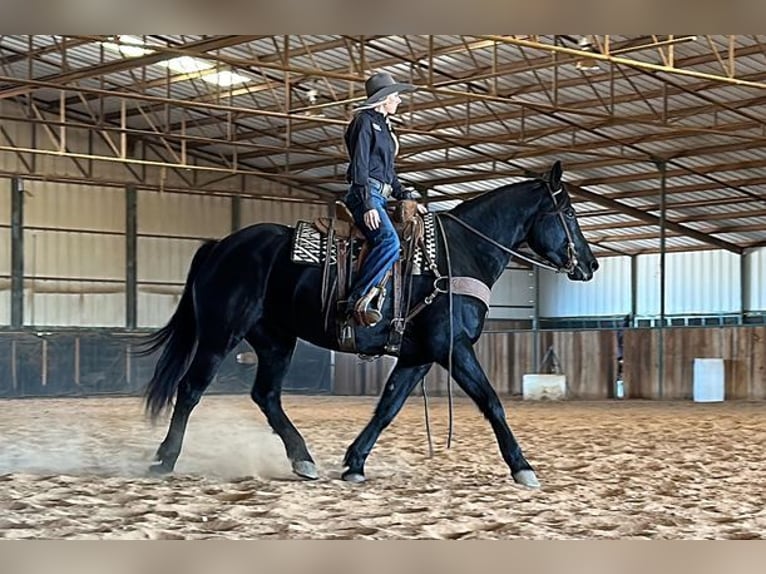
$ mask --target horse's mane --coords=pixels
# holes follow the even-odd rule
[[[490,200],[495,196],[504,194],[511,191],[516,191],[523,187],[537,184],[543,182],[543,180],[537,179],[527,179],[519,181],[511,182],[491,189],[465,200],[450,210],[451,214],[458,215],[477,204]]]

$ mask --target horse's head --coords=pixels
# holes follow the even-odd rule
[[[589,281],[599,265],[580,229],[569,195],[561,178],[562,170],[560,161],[556,161],[545,182],[544,193],[548,196],[540,202],[541,207],[527,237],[527,242],[530,248],[557,268],[566,273],[571,280]]]

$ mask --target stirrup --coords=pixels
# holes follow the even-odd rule
[[[374,298],[380,294],[380,289],[377,287],[372,287],[369,292],[358,301],[354,308],[354,317],[360,325],[371,327],[378,323],[382,318],[382,314],[379,309],[372,307],[371,303]]]
[[[340,350],[346,352],[354,352],[356,348],[354,325],[355,321],[354,315],[347,312],[347,300],[341,300],[336,302],[336,316],[335,321],[336,331],[336,335]]]

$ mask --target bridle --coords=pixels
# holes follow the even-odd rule
[[[567,260],[563,266],[558,267],[543,259],[533,253],[527,255],[515,250],[509,248],[501,244],[450,213],[445,211],[438,214],[440,216],[444,215],[455,221],[476,235],[505,252],[543,268],[559,273],[569,273],[573,272],[578,263],[576,252],[570,229],[566,223],[562,210],[563,206],[558,206],[556,196],[563,191],[563,184],[555,192],[548,181],[541,179],[550,195],[554,207],[553,211],[545,215],[555,214],[559,217],[567,238]]]

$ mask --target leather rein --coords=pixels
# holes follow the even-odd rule
[[[556,197],[563,189],[563,185],[556,191],[552,190],[549,182],[543,181],[554,205],[554,211],[549,213],[555,213],[561,222],[567,238],[567,260],[565,264],[558,267],[534,254],[526,255],[518,251],[508,248],[447,211],[437,215],[443,215],[448,217],[481,238],[505,252],[543,268],[559,273],[571,273],[576,268],[578,261],[571,232],[565,221],[562,211],[562,206],[557,205]]]

